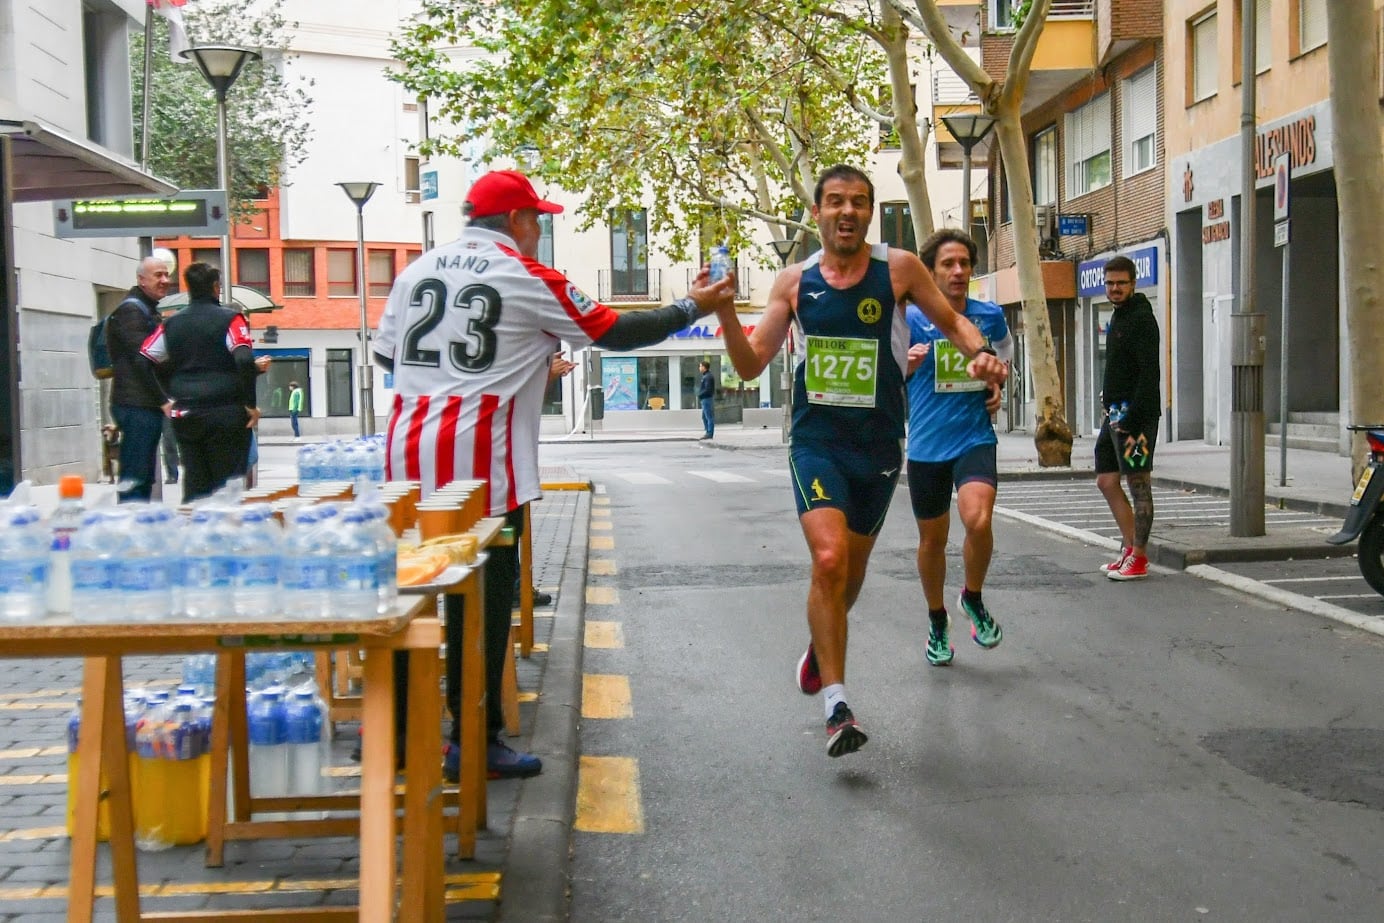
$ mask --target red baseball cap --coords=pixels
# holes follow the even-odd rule
[[[473,184],[466,197],[466,203],[469,207],[468,216],[474,218],[503,214],[519,209],[534,208],[543,213],[555,214],[563,212],[563,206],[539,198],[528,178],[518,171],[508,170],[497,170],[484,175]]]

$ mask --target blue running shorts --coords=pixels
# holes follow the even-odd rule
[[[873,537],[882,528],[900,475],[903,454],[902,440],[885,440],[871,445],[829,444],[795,440],[790,449],[790,466],[798,515],[820,508],[835,508],[844,512],[850,532]]]

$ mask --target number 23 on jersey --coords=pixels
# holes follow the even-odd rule
[[[446,285],[437,278],[425,278],[415,286],[409,296],[409,325],[402,339],[402,364],[438,368],[441,363],[441,349],[422,347],[423,340],[437,330],[444,337],[449,361],[457,369],[464,372],[479,372],[489,368],[496,357],[496,325],[501,315],[501,296],[489,285],[474,283],[461,288],[450,301]]]

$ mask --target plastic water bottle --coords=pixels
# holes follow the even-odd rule
[[[383,505],[367,508],[368,525],[376,548],[377,613],[383,615],[392,610],[398,598],[397,575],[397,539],[388,523],[388,511]]]
[[[383,437],[378,435],[369,441],[370,480],[375,483],[383,483],[385,479],[385,446]]]
[[[732,270],[732,263],[727,244],[720,244],[712,248],[710,260],[710,279],[713,283],[718,282],[727,277]]]
[[[280,582],[283,610],[305,619],[327,619],[332,613],[330,583],[332,568],[332,550],[328,534],[321,530],[322,514],[316,507],[302,507],[290,514],[290,525],[284,540],[280,569]]]
[[[332,543],[332,569],[331,596],[332,612],[336,617],[348,619],[367,619],[375,616],[379,602],[378,568],[378,555],[375,539],[367,522],[367,514],[361,509],[353,507],[342,516],[340,526],[335,532]]]
[[[166,621],[173,615],[173,592],[168,558],[172,550],[160,529],[160,515],[151,509],[142,509],[131,519],[127,519],[128,527],[126,551],[117,564],[117,577],[124,607],[129,619],[136,621]]]
[[[247,705],[251,797],[280,797],[289,793],[288,756],[286,742],[286,713],[281,691],[277,689],[266,689],[253,696]],[[279,812],[267,816],[283,816]]]
[[[191,686],[199,696],[211,694],[215,688],[216,654],[194,654],[185,656],[183,661],[182,674],[183,685]]]
[[[117,570],[127,536],[117,525],[124,514],[118,510],[91,511],[83,517],[81,526],[71,539],[72,608],[74,619],[91,622],[116,621],[123,617],[117,594],[119,584]]]
[[[265,619],[275,617],[281,610],[281,601],[278,589],[283,540],[282,531],[268,506],[264,504],[254,504],[243,509],[233,543],[234,567],[232,580],[234,612],[238,618]]]
[[[183,539],[185,519],[167,507],[156,505],[149,507],[153,520],[153,528],[163,545],[162,556],[170,589],[172,602],[171,613],[174,618],[184,615],[185,609]]]
[[[234,618],[235,612],[232,596],[232,583],[235,561],[232,551],[233,530],[228,527],[225,514],[220,511],[206,509],[195,511],[183,536],[183,602],[185,615],[190,619],[211,620]]]
[[[49,613],[69,615],[72,609],[71,540],[78,529],[85,514],[83,503],[84,484],[80,475],[62,475],[58,483],[59,503],[49,519],[51,542],[49,561],[47,606]]]
[[[336,442],[326,442],[319,448],[318,461],[318,481],[337,481],[342,479],[340,463],[340,444]]]
[[[0,591],[0,617],[9,622],[27,622],[42,619],[47,613],[47,581],[51,534],[43,524],[38,510],[31,507],[15,507],[7,510],[0,519]]]
[[[312,444],[300,446],[296,454],[297,468],[297,478],[300,485],[312,484],[316,479],[316,457],[317,447]]]
[[[323,731],[323,716],[317,705],[312,689],[298,689],[292,693],[285,708],[286,742],[288,753],[289,792],[296,795],[313,795],[321,793],[323,761],[322,745]]]

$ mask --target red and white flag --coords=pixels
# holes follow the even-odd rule
[[[171,60],[175,63],[189,63],[180,53],[192,47],[184,26],[181,9],[189,0],[147,0],[148,5],[158,14],[165,18],[169,25],[169,52]]]

